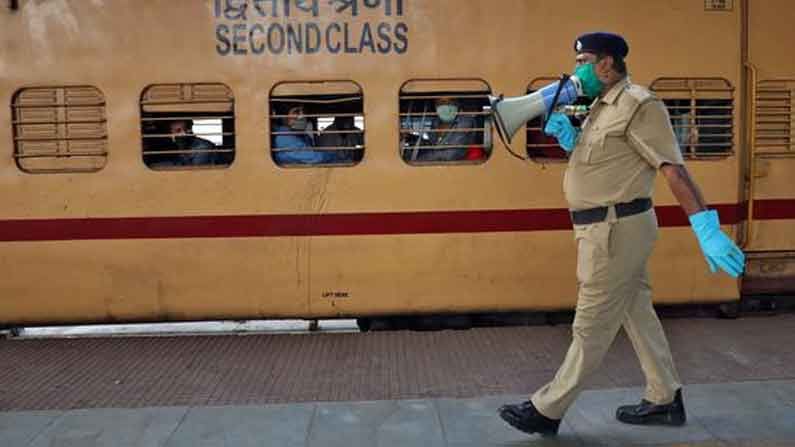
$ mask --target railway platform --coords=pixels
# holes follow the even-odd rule
[[[0,445],[40,447],[105,446],[132,447],[149,446],[185,447],[277,446],[282,447],[328,446],[335,447],[371,447],[436,446],[440,447],[525,446],[684,446],[705,447],[754,446],[781,447],[795,445],[795,381],[765,381],[686,386],[685,391],[690,420],[684,427],[641,427],[624,425],[612,419],[615,406],[637,400],[641,388],[585,391],[567,414],[556,439],[526,435],[511,428],[496,417],[495,409],[504,402],[527,399],[524,395],[498,396],[464,399],[416,399],[383,401],[276,404],[255,406],[161,407],[126,409],[87,409],[63,411],[12,412],[0,414]]]
[[[688,425],[679,428],[626,426],[613,420],[614,407],[639,400],[642,376],[628,341],[622,334],[611,349],[605,363],[568,414],[557,438],[529,437],[505,425],[496,415],[496,408],[505,402],[522,400],[555,372],[569,339],[569,326],[483,328],[460,331],[221,336],[142,337],[35,340],[0,340],[0,446],[9,446],[415,446],[531,446],[648,445],[718,447],[733,446],[795,446],[795,350],[791,343],[795,314],[725,320],[706,318],[667,319],[663,321],[685,386]]]

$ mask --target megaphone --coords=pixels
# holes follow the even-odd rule
[[[531,94],[519,97],[504,98],[503,96],[489,96],[492,116],[501,139],[506,146],[510,144],[512,138],[516,133],[526,122],[551,112],[557,107],[573,104],[582,93],[581,81],[576,77],[572,75],[550,84]]]

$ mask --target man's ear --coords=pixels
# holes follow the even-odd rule
[[[608,55],[604,55],[596,64],[595,69],[597,76],[604,82],[610,79],[610,74],[613,67],[614,60],[613,56]]]
[[[600,74],[607,75],[612,68],[614,63],[614,58],[610,55],[604,55],[601,59],[597,64],[597,67]]]

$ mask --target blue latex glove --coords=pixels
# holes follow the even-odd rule
[[[545,134],[556,137],[560,146],[569,154],[574,148],[579,136],[580,130],[574,127],[566,115],[558,112],[554,112],[550,116],[544,129]]]
[[[707,210],[691,215],[689,219],[711,271],[715,273],[720,268],[735,278],[743,273],[745,265],[745,257],[743,253],[734,243],[720,228],[719,218],[716,210]]]

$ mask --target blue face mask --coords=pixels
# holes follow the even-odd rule
[[[437,115],[441,121],[448,124],[454,122],[457,116],[458,112],[458,107],[454,105],[450,104],[444,104],[437,106],[436,111],[437,111]]]
[[[599,96],[603,89],[604,85],[595,73],[594,63],[581,64],[575,68],[574,75],[580,80],[584,94],[591,98],[595,98]]]

